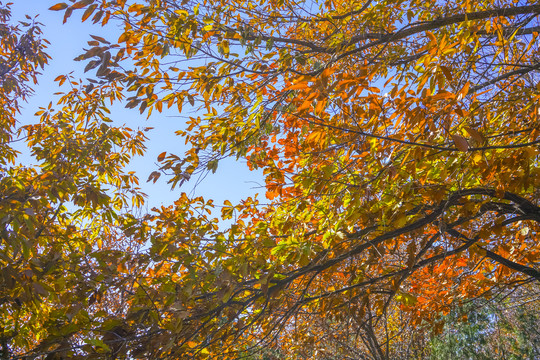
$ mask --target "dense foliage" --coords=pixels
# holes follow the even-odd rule
[[[456,358],[479,359],[537,359],[540,355],[540,318],[538,314],[538,294],[537,289],[531,291],[531,287],[526,287],[526,291],[518,290],[518,294],[514,293],[488,301],[477,299],[460,308],[454,309],[446,320],[443,332],[432,340],[429,347],[430,359],[445,359]]]
[[[540,281],[539,206],[540,85],[539,6],[535,1],[467,1],[368,0],[357,1],[228,0],[83,0],[53,5],[50,10],[65,12],[64,21],[89,21],[106,26],[120,23],[123,27],[118,40],[94,36],[80,58],[93,80],[84,83],[63,75],[56,80],[71,85],[58,104],[38,111],[39,123],[22,127],[17,136],[23,138],[40,164],[37,168],[18,165],[9,144],[14,137],[18,105],[30,91],[28,82],[47,61],[37,22],[8,25],[9,9],[3,6],[1,59],[2,145],[0,217],[2,221],[0,322],[3,357],[94,358],[202,358],[369,359],[426,357],[430,334],[444,331],[444,316],[473,298],[488,301]],[[235,205],[225,201],[220,218],[234,223],[224,232],[212,216],[213,201],[181,195],[174,203],[138,216],[143,201],[136,176],[124,169],[132,156],[144,153],[145,132],[110,124],[107,105],[119,101],[143,114],[194,107],[199,111],[177,132],[191,148],[184,154],[162,153],[148,181],[165,181],[178,188],[196,174],[215,171],[221,159],[231,156],[248,160],[249,167],[263,170],[266,183],[265,199],[249,198]]]

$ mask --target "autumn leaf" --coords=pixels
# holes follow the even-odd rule
[[[459,151],[463,151],[464,152],[468,151],[469,147],[467,140],[463,137],[459,135],[452,135],[452,138],[455,145],[458,149]]]
[[[417,298],[410,294],[404,293],[399,293],[396,297],[395,296],[396,300],[406,306],[413,306],[418,302]]]
[[[479,144],[482,144],[485,140],[484,136],[477,130],[474,129],[469,127],[464,127],[465,130],[471,137],[473,139]]]
[[[447,80],[452,81],[453,77],[452,73],[448,67],[441,65],[440,68],[444,75],[447,79]]]
[[[94,5],[91,5],[86,9],[81,18],[82,23],[83,22],[87,20],[90,17],[97,7],[97,4],[92,4]]]
[[[464,303],[481,302],[484,307],[533,301],[540,250],[534,235],[540,231],[538,200],[538,107],[536,23],[539,19],[540,5],[507,1],[469,5],[459,2],[385,2],[373,0],[357,8],[344,0],[326,1],[318,7],[304,1],[108,1],[76,0],[51,6],[52,11],[64,10],[64,22],[79,8],[109,35],[69,45],[81,48],[84,71],[96,70],[95,76],[80,82],[66,69],[56,80],[65,92],[37,111],[34,123],[20,127],[21,107],[35,88],[51,54],[47,54],[39,22],[9,23],[10,7],[0,5],[3,15],[0,63],[6,65],[0,90],[0,233],[0,298],[7,302],[0,312],[5,327],[3,357],[95,357],[187,359],[270,357],[288,359],[359,358],[406,358],[430,348],[434,334],[443,330],[453,311]],[[260,173],[255,195],[216,205],[203,190],[170,193],[170,199],[157,206],[141,192],[140,173],[131,169],[134,156],[152,163],[145,150],[158,143],[146,129],[132,129],[110,109],[122,103],[133,117],[152,117],[153,126],[178,134],[186,151],[179,156],[168,143],[156,158],[160,166],[146,180],[156,184],[162,173],[168,176],[163,192],[194,179],[197,184],[233,159]],[[24,161],[14,144],[27,146],[35,162]],[[218,191],[226,197],[235,192],[234,186],[221,182]],[[165,126],[158,112],[180,121]]]
[[[155,183],[158,180],[161,175],[162,174],[158,171],[153,171],[149,176],[147,180],[147,182],[153,181],[151,182]]]
[[[89,36],[96,40],[102,43],[109,44],[110,44],[110,42],[106,40],[102,37],[94,35],[91,35]]]
[[[68,7],[69,6],[65,3],[58,3],[49,8],[49,10],[57,11],[62,10]]]
[[[93,3],[95,1],[93,0],[82,0],[77,2],[71,6],[74,9],[80,9],[85,7]]]

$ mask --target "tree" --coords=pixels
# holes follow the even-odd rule
[[[447,359],[453,357],[479,359],[533,359],[538,357],[540,353],[540,337],[537,310],[538,302],[533,300],[538,296],[538,287],[529,285],[521,288],[506,297],[499,297],[494,301],[489,302],[476,300],[459,309],[452,311],[451,320],[445,324],[444,332],[430,341],[431,353],[429,358],[436,359]]]
[[[50,355],[48,359],[68,356],[75,348],[90,354],[103,343],[95,332],[113,329],[115,310],[123,303],[122,292],[128,290],[131,279],[117,275],[127,276],[135,266],[131,254],[120,251],[130,248],[132,253],[138,249],[120,235],[123,226],[135,220],[125,211],[132,203],[139,204],[143,196],[137,190],[137,178],[123,170],[132,155],[143,153],[145,132],[108,125],[106,102],[119,96],[116,88],[109,84],[82,87],[75,79],[60,76],[57,81],[71,84],[71,91],[62,95],[55,110],[52,103],[37,112],[38,123],[21,126],[16,120],[21,104],[32,94],[32,85],[37,83],[39,71],[45,67],[50,57],[45,53],[47,41],[41,38],[41,23],[29,16],[15,25],[10,19],[10,6],[0,3],[0,135],[0,359],[11,359]],[[13,141],[25,141],[39,166],[22,165],[18,153],[12,146]]]
[[[410,329],[442,330],[440,318],[465,299],[485,298],[540,279],[537,237],[540,209],[537,204],[539,124],[538,41],[540,5],[533,1],[337,1],[195,1],[153,0],[135,2],[86,0],[57,4],[50,9],[64,11],[66,19],[79,9],[83,17],[106,26],[111,18],[123,21],[124,30],[118,41],[97,38],[79,59],[87,61],[87,70],[96,69],[97,85],[113,88],[110,100],[127,96],[127,105],[149,115],[166,107],[196,106],[207,115],[190,118],[187,129],[178,132],[191,147],[183,157],[167,152],[160,155],[161,168],[147,179],[155,182],[164,172],[174,188],[200,172],[214,171],[224,156],[248,159],[249,166],[265,171],[267,205],[254,198],[222,207],[222,218],[236,220],[225,233],[218,230],[217,220],[207,217],[213,202],[181,196],[177,201],[127,224],[115,239],[148,246],[146,253],[123,250],[126,258],[136,259],[137,269],[130,272],[119,265],[112,275],[118,290],[104,292],[90,324],[75,329],[73,337],[95,346],[70,350],[72,354],[118,357],[203,358],[236,358],[261,349],[284,358],[355,358],[386,359],[400,356],[402,343],[419,344]],[[408,356],[422,353],[412,344]]]

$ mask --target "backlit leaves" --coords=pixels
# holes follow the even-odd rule
[[[25,128],[30,148],[44,166],[31,170],[11,169],[4,186],[9,252],[31,265],[16,268],[5,263],[3,274],[8,291],[30,293],[12,303],[50,300],[59,286],[44,269],[56,261],[60,280],[77,290],[66,295],[71,310],[53,319],[72,318],[59,333],[44,322],[17,339],[21,352],[36,350],[39,336],[50,338],[46,351],[56,350],[68,336],[68,349],[82,342],[81,354],[141,358],[239,358],[250,352],[274,351],[282,358],[346,358],[369,352],[375,357],[409,358],[406,334],[428,334],[441,328],[441,317],[462,301],[509,290],[538,277],[538,192],[538,75],[538,4],[506,2],[367,2],[359,4],[335,1],[318,2],[164,1],[81,1],[54,5],[51,10],[63,10],[66,20],[78,9],[83,19],[106,25],[114,17],[123,27],[116,44],[95,35],[78,60],[85,61],[86,73],[99,79],[84,86],[65,76],[57,79],[74,89],[62,97],[60,109],[40,109],[40,123]],[[164,176],[173,188],[216,169],[222,157],[232,156],[263,172],[265,201],[249,198],[234,204],[228,200],[216,211],[229,226],[225,232],[211,216],[214,202],[181,194],[176,202],[140,214],[124,210],[137,189],[137,178],[123,170],[132,156],[144,153],[145,133],[108,124],[105,100],[114,102],[126,96],[124,106],[149,116],[154,111],[179,111],[188,119],[177,131],[189,149],[182,156],[172,148],[158,155],[159,169],[150,169],[149,182]],[[18,82],[3,81],[5,93],[12,93]],[[138,212],[143,201],[136,194],[131,200]],[[47,246],[55,248],[49,258],[39,251]],[[43,65],[46,58],[38,57],[33,63]],[[34,348],[21,339],[32,339]]]

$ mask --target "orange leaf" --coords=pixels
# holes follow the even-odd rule
[[[50,10],[57,11],[62,10],[68,7],[69,6],[65,3],[59,3],[55,5],[54,5],[48,9]]]
[[[163,153],[159,154],[157,159],[159,162],[163,161],[164,157],[165,159],[166,153],[167,152],[161,152]]]
[[[466,259],[462,258],[461,258],[456,261],[456,265],[459,267],[467,267],[468,265],[468,263]]]
[[[129,34],[125,32],[121,34],[118,40],[119,43],[124,42],[130,38]]]
[[[467,82],[464,86],[461,91],[461,96],[462,98],[468,95],[469,90],[470,86],[470,82]]]
[[[322,113],[326,106],[326,101],[322,100],[320,101],[318,101],[318,102],[315,109],[316,113]]]
[[[314,131],[306,137],[306,143],[310,143],[315,145],[319,145],[323,144],[326,139],[326,133],[322,131]]]
[[[302,105],[296,110],[299,112],[310,108],[312,104],[312,102],[311,100],[307,100],[302,103]]]
[[[287,88],[287,90],[291,90],[302,89],[308,88],[309,81],[301,81]]]

